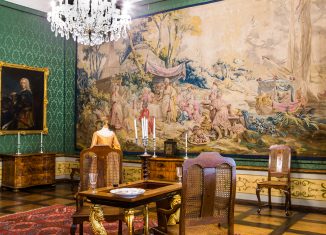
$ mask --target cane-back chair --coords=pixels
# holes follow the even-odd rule
[[[268,205],[270,209],[272,208],[271,199],[271,188],[278,189],[284,192],[285,196],[285,212],[288,217],[289,213],[289,209],[291,208],[291,179],[290,175],[291,171],[291,150],[289,146],[283,145],[274,145],[270,147],[268,174],[267,181],[257,183],[256,193],[258,200],[258,209],[257,211],[259,215],[261,211],[262,204],[260,197],[260,193],[263,188],[267,188],[268,190]]]
[[[229,234],[234,234],[234,208],[236,189],[236,167],[234,159],[222,157],[218,152],[203,152],[196,158],[186,160],[183,164],[182,189],[181,205],[180,222],[178,231],[176,231],[176,226],[169,226],[169,230],[168,234],[199,234],[203,235],[225,233],[227,228]],[[221,225],[227,225],[222,227]]]
[[[80,153],[80,183],[76,197],[76,212],[72,216],[73,222],[71,228],[71,234],[75,234],[76,228],[79,223],[79,233],[83,234],[83,221],[89,221],[89,216],[90,212],[89,205],[84,205],[84,198],[79,195],[78,192],[90,189],[89,188],[89,173],[98,173],[97,185],[96,186],[97,188],[111,186],[117,184],[122,183],[122,151],[113,149],[108,146],[95,146],[91,148],[84,150]],[[123,210],[118,208],[114,207],[103,206],[104,217],[106,221],[114,221],[119,220],[119,235],[122,231],[122,221],[124,217]]]

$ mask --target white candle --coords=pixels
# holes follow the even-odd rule
[[[41,132],[41,146],[43,142],[43,132]]]
[[[134,119],[134,123],[135,135],[135,139],[138,139],[137,126],[136,119]]]
[[[145,129],[144,122],[144,118],[141,119],[142,127],[142,137],[144,140],[145,135],[144,137],[144,127]]]
[[[18,139],[17,142],[18,140],[18,145],[20,145],[20,132],[18,132]]]
[[[146,136],[145,132],[146,134],[146,128],[145,117],[143,117],[144,129],[144,133],[143,135],[144,139]]]
[[[146,130],[145,135],[146,133],[146,138],[148,138],[148,119],[145,118],[146,129],[144,130]]]
[[[186,132],[185,139],[185,146],[187,149],[187,134]]]
[[[146,139],[146,120],[144,116],[144,136]]]
[[[155,122],[155,118],[154,116],[153,125],[153,139],[157,138],[156,137],[156,134],[155,130],[156,126]]]

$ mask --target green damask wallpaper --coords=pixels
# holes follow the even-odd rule
[[[38,67],[48,67],[50,72],[48,82],[48,100],[47,123],[49,131],[48,135],[44,136],[44,145],[45,151],[54,152],[74,152],[74,105],[75,100],[74,96],[75,92],[74,84],[75,76],[76,44],[72,41],[67,41],[60,37],[55,37],[54,33],[50,31],[50,24],[47,22],[45,13],[43,13],[6,2],[0,0],[0,60],[11,63],[28,65]],[[22,153],[39,151],[40,139],[40,135],[27,135],[21,137]],[[0,153],[12,153],[16,151],[17,135],[5,135],[0,137]]]

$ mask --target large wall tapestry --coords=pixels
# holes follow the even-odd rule
[[[139,140],[136,145],[133,120],[137,118],[138,136],[141,136],[140,121],[143,116],[149,117],[149,145],[152,146],[153,117],[156,119],[156,141],[158,150],[162,153],[165,139],[176,139],[180,153],[185,150],[185,133],[188,133],[188,152],[215,151],[226,153],[259,155],[268,153],[268,147],[274,144],[287,144],[296,150],[298,156],[326,156],[326,20],[325,15],[326,1],[320,0],[271,0],[254,1],[229,0],[162,13],[134,20],[126,39],[96,47],[78,47],[77,113],[77,144],[80,148],[89,147],[93,131],[99,128],[99,121],[102,116],[109,116],[111,125],[116,131],[124,151],[140,153],[143,149]]]

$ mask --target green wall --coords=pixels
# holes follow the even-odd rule
[[[67,41],[60,37],[55,37],[54,33],[50,31],[50,25],[46,18],[46,14],[38,11],[23,7],[0,0],[0,61],[38,67],[48,67],[50,72],[48,80],[48,91],[47,124],[49,131],[48,135],[44,135],[44,147],[46,152],[74,152],[74,114],[75,74],[76,44],[72,41]],[[40,135],[29,135],[21,136],[21,153],[36,152],[40,151]],[[17,135],[4,135],[0,137],[0,153],[12,153],[16,152]]]

